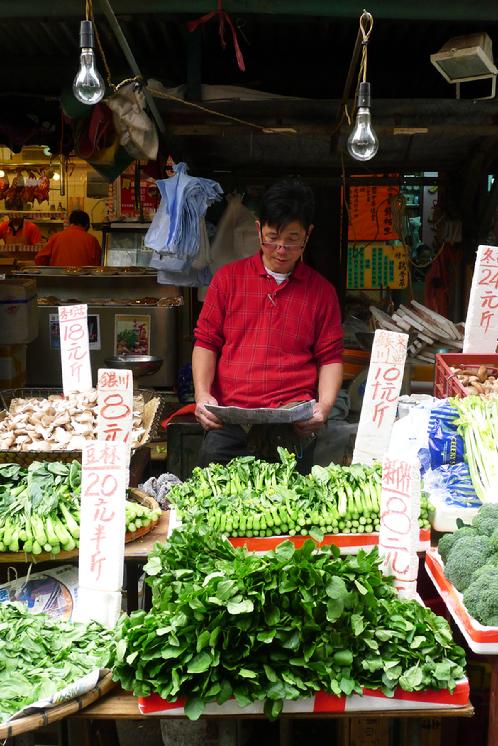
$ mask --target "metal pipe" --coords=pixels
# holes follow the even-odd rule
[[[124,55],[134,75],[143,77],[137,62],[109,1],[110,0],[99,0],[104,13]],[[152,96],[144,85],[143,89],[146,100],[151,113],[159,130],[163,135],[166,131],[166,128],[155,102]]]

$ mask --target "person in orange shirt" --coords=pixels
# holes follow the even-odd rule
[[[14,215],[9,215],[8,219],[0,224],[0,239],[3,239],[6,245],[19,244],[30,245],[34,245],[42,242],[42,237],[39,228],[32,222],[26,219],[21,215]]]
[[[69,226],[64,230],[51,236],[44,247],[36,254],[35,261],[36,265],[55,266],[89,266],[100,265],[102,252],[101,247],[97,239],[88,233],[90,225],[90,219],[88,214],[81,210],[73,210],[69,217]]]

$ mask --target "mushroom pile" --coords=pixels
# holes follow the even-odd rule
[[[478,368],[450,367],[450,371],[457,379],[464,388],[468,395],[479,395],[484,398],[490,398],[498,396],[498,374],[495,368],[489,368],[485,365],[482,365]]]
[[[87,393],[73,394],[65,398],[59,395],[51,395],[46,398],[16,398],[12,400],[9,409],[0,414],[0,450],[29,451],[48,451],[59,450],[66,451],[81,450],[86,441],[95,439],[97,416],[97,391],[92,391]],[[142,395],[136,395],[134,401],[132,448],[140,445],[146,432],[144,421],[144,400]]]

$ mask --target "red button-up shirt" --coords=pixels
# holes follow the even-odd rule
[[[276,407],[317,397],[318,370],[321,366],[342,361],[343,343],[340,310],[335,289],[325,278],[302,262],[298,263],[289,278],[279,285],[266,271],[260,254],[224,266],[215,275],[208,289],[206,297],[195,331],[196,345],[213,351],[218,355],[215,378],[211,393],[221,405],[248,407]]]

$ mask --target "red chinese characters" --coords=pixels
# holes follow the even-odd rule
[[[490,353],[495,351],[498,337],[498,248],[487,246],[479,246],[474,272],[466,322],[464,344],[463,351],[467,353]]]
[[[111,444],[106,442],[96,441],[84,447],[83,454],[79,571],[81,587],[99,590],[115,591],[120,589],[122,580],[122,564],[125,524],[125,501],[127,480],[128,448],[122,443]]]
[[[92,388],[87,319],[87,305],[82,305],[59,307],[59,316],[61,359],[63,382],[63,389],[65,394],[76,392],[86,391]]]
[[[98,437],[101,440],[130,442],[133,423],[133,383],[132,374],[130,370],[119,371],[108,369],[100,369],[98,376],[98,419],[97,423]]]
[[[407,595],[413,595],[418,571],[417,547],[419,534],[418,519],[420,508],[420,480],[418,466],[415,462],[385,457],[383,464],[381,511],[381,523],[379,541],[379,552],[383,558],[383,569],[394,576],[396,586]]]

